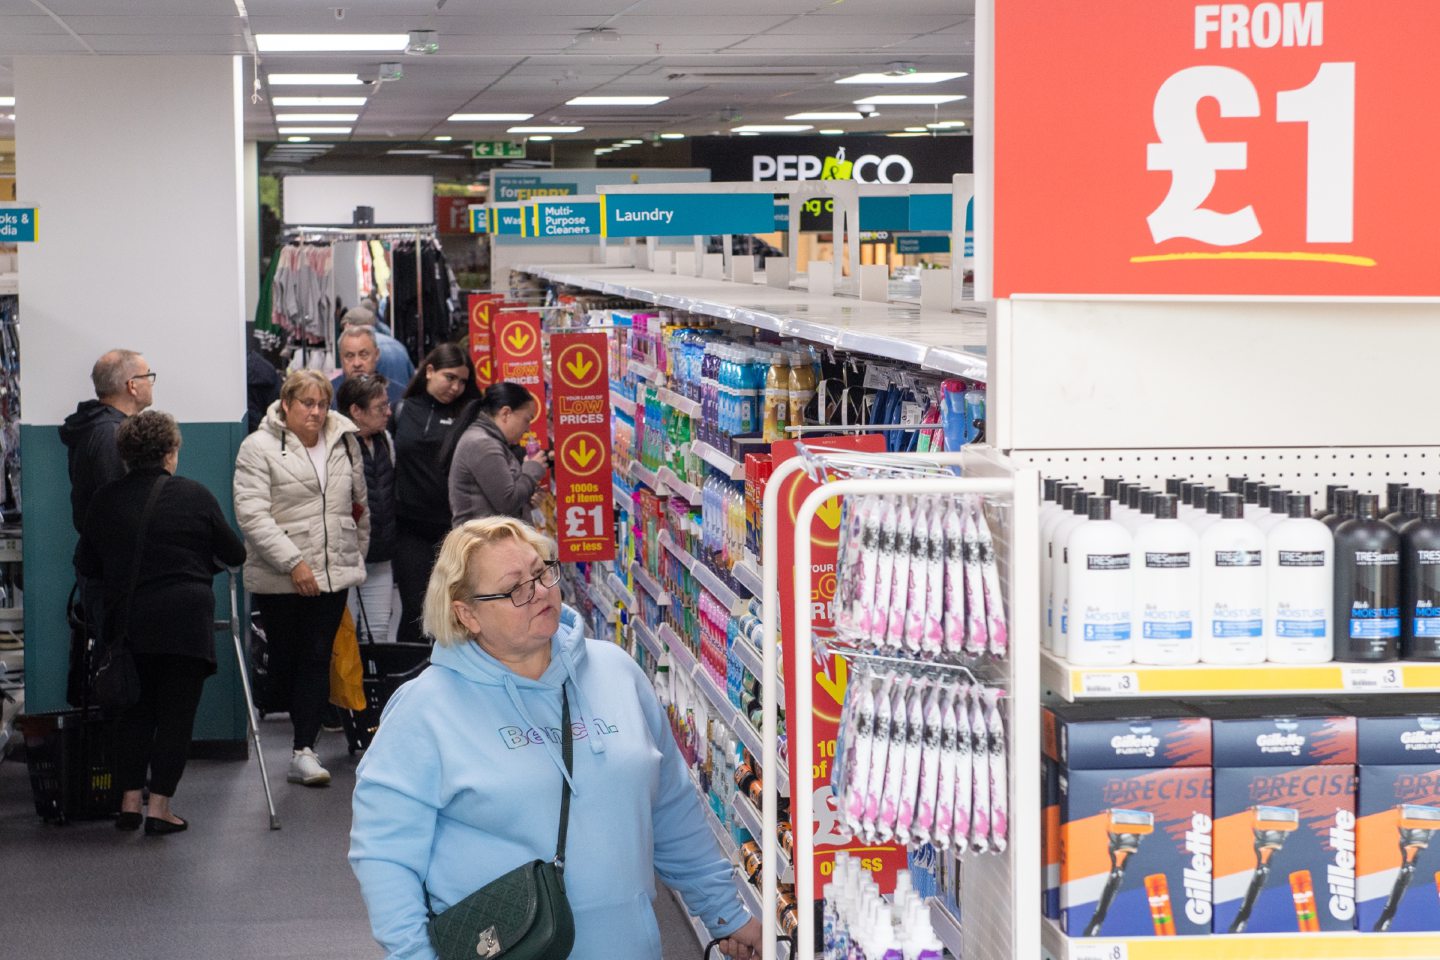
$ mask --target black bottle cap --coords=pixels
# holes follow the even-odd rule
[[[1078,490],[1075,495],[1073,506],[1073,512],[1078,515],[1084,516],[1088,515],[1088,500],[1095,495],[1083,490]]]
[[[1219,515],[1221,512],[1222,497],[1226,495],[1223,491],[1216,489],[1212,489],[1207,492],[1206,503],[1206,513],[1212,515]]]
[[[1180,488],[1177,495],[1180,501],[1188,503],[1191,502],[1193,488],[1201,484],[1191,481],[1185,481],[1180,484]]]
[[[1283,514],[1288,514],[1288,509],[1287,502],[1291,492],[1287,490],[1278,488],[1272,488],[1269,492],[1269,508],[1272,513]]]
[[[1242,517],[1245,500],[1240,494],[1232,493],[1225,493],[1220,496],[1221,519],[1238,519]]]
[[[1169,494],[1179,494],[1180,490],[1180,484],[1185,480],[1182,478],[1168,478],[1165,483],[1165,492]]]
[[[1123,478],[1103,478],[1102,483],[1103,495],[1112,498],[1117,497],[1119,484],[1123,482]]]
[[[1198,485],[1192,489],[1189,504],[1196,509],[1203,511],[1209,494],[1213,488],[1206,485]]]
[[[1398,512],[1401,508],[1401,496],[1406,484],[1402,482],[1388,482],[1386,485],[1386,513]]]
[[[1343,488],[1336,491],[1335,508],[1334,515],[1346,520],[1355,515],[1357,492],[1348,488]]]
[[[1146,489],[1141,492],[1140,497],[1140,510],[1142,514],[1152,516],[1154,515],[1155,505],[1156,498],[1164,494],[1159,494],[1152,490]]]
[[[1063,485],[1060,489],[1060,502],[1063,510],[1068,511],[1073,510],[1073,497],[1079,488],[1074,485]]]
[[[1440,494],[1423,493],[1421,497],[1420,515],[1423,520],[1435,520],[1440,519]]]
[[[1245,480],[1243,483],[1243,492],[1244,502],[1248,504],[1255,504],[1257,501],[1257,493],[1260,483],[1257,481]]]
[[[1273,486],[1269,484],[1261,482],[1256,486],[1256,497],[1255,504],[1261,508],[1268,509],[1270,501],[1269,498],[1269,493]]]
[[[1355,499],[1355,510],[1358,517],[1365,520],[1373,520],[1378,518],[1380,496],[1366,493],[1357,495]]]
[[[1243,476],[1233,477],[1227,477],[1228,492],[1235,493],[1243,493],[1244,484],[1247,478]]]
[[[1110,520],[1113,500],[1110,496],[1101,495],[1089,498],[1088,507],[1088,515],[1090,520]]]
[[[1345,484],[1326,484],[1325,509],[1327,514],[1334,512],[1335,506],[1335,497],[1338,490],[1346,489]]]
[[[1166,494],[1155,497],[1155,516],[1156,520],[1176,519],[1178,502],[1175,496]]]
[[[1311,510],[1309,495],[1291,494],[1286,497],[1285,501],[1289,518],[1301,519],[1309,517]],[[1328,496],[1334,491],[1327,491]]]
[[[1401,493],[1401,505],[1400,512],[1403,516],[1410,517],[1419,516],[1420,500],[1423,493],[1423,489],[1416,487],[1406,487]]]
[[[1057,478],[1046,478],[1043,482],[1043,499],[1047,502],[1054,502],[1057,498],[1057,488],[1060,482]]]
[[[1142,494],[1145,488],[1140,484],[1135,484],[1130,486],[1127,492],[1127,504],[1131,509],[1140,510],[1141,498]]]

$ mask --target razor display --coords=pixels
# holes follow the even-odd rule
[[[1434,832],[1440,829],[1440,808],[1410,804],[1398,806],[1399,818],[1399,834],[1402,864],[1395,882],[1384,908],[1373,929],[1377,932],[1388,931],[1416,869],[1416,862],[1421,852],[1428,848]]]
[[[1109,810],[1107,829],[1109,840],[1109,854],[1111,870],[1093,914],[1082,935],[1086,937],[1097,936],[1123,881],[1124,871],[1129,859],[1138,851],[1141,840],[1154,831],[1154,815],[1147,811],[1117,808]]]
[[[1254,818],[1253,829],[1255,840],[1256,868],[1238,912],[1229,929],[1230,934],[1244,932],[1259,896],[1268,878],[1273,857],[1283,846],[1288,836],[1299,828],[1299,813],[1296,809],[1272,806],[1257,806],[1252,808]]]

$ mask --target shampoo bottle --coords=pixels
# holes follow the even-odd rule
[[[1378,519],[1378,496],[1360,493],[1355,499],[1357,515],[1338,525],[1335,530],[1335,575],[1334,580],[1335,660],[1354,662],[1379,662],[1396,660],[1399,654],[1400,620],[1400,583],[1399,536],[1393,528]]]
[[[1278,488],[1271,488],[1269,492],[1269,510],[1256,518],[1256,525],[1267,534],[1277,525],[1289,517],[1288,508],[1288,498],[1292,492]]]
[[[1400,493],[1400,509],[1391,512],[1383,517],[1384,521],[1398,531],[1407,523],[1420,517],[1422,489],[1407,486]]]
[[[1342,524],[1355,516],[1356,506],[1356,492],[1347,488],[1343,488],[1336,491],[1335,496],[1334,509],[1321,519],[1333,532]]]
[[[1076,492],[1073,499],[1072,513],[1058,524],[1052,538],[1052,588],[1054,595],[1052,649],[1057,656],[1067,657],[1067,643],[1069,634],[1068,611],[1068,592],[1069,588],[1067,544],[1073,530],[1088,519],[1088,501],[1092,495],[1082,490]]]
[[[1193,527],[1176,518],[1177,499],[1170,494],[1156,497],[1154,519],[1140,526],[1134,535],[1132,564],[1135,584],[1134,616],[1138,624],[1134,645],[1134,662],[1144,664],[1184,664],[1198,662],[1199,652],[1196,624],[1200,600],[1198,569],[1199,539]]]
[[[1311,517],[1309,496],[1290,495],[1286,498],[1287,517],[1269,529],[1266,543],[1268,660],[1275,663],[1304,664],[1329,662],[1333,657],[1333,611],[1334,539],[1329,527]]]
[[[1053,535],[1060,522],[1069,517],[1073,510],[1073,496],[1079,488],[1076,484],[1061,484],[1057,486],[1057,509],[1041,520],[1040,566],[1041,570],[1041,633],[1043,644],[1047,649],[1053,649],[1053,638],[1056,625],[1055,606],[1055,594],[1053,580]]]
[[[1089,499],[1089,518],[1074,528],[1069,538],[1068,658],[1072,663],[1084,665],[1129,664],[1133,659],[1132,614],[1134,587],[1131,567],[1133,543],[1129,531],[1111,518],[1112,500],[1106,496]]]
[[[1200,533],[1201,573],[1201,660],[1207,663],[1224,664],[1245,664],[1264,662],[1266,655],[1264,628],[1265,584],[1264,556],[1265,537],[1253,524],[1243,518],[1244,499],[1238,494],[1221,495],[1221,518]]]
[[[1426,493],[1421,497],[1420,517],[1407,523],[1400,530],[1401,550],[1402,616],[1401,657],[1408,660],[1440,660],[1440,496]]]

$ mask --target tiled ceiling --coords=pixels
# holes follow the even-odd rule
[[[852,100],[875,93],[972,93],[971,77],[936,85],[876,87],[834,84],[834,79],[859,72],[882,72],[899,62],[923,71],[973,72],[973,0],[338,0],[0,0],[0,95],[11,94],[13,57],[26,54],[248,54],[250,33],[399,33],[425,28],[439,32],[438,54],[262,54],[259,69],[266,101],[246,105],[246,136],[261,141],[279,139],[271,95],[369,95],[348,139],[412,141],[447,134],[458,140],[504,138],[507,124],[448,123],[456,112],[533,112],[536,123],[584,125],[583,139],[649,136],[658,132],[727,133],[734,117],[749,123],[780,123],[788,113],[853,109]],[[867,121],[816,124],[873,134],[938,120],[972,119],[970,99],[935,107],[886,107]],[[264,80],[270,73],[353,72],[371,80],[385,61],[401,63],[405,78],[370,89],[359,87],[279,87],[272,91]],[[659,94],[671,99],[655,107],[567,107],[572,96]],[[603,27],[617,31],[615,40],[589,39],[585,32]]]

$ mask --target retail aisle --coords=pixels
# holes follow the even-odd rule
[[[235,960],[359,960],[381,956],[370,935],[358,886],[346,862],[354,770],[339,734],[323,734],[318,751],[335,779],[328,790],[307,790],[284,783],[289,741],[289,721],[269,718],[261,727],[283,829],[269,832],[255,763],[191,761],[176,801],[176,811],[193,822],[188,833],[166,839],[119,833],[107,822],[48,827],[35,816],[23,762],[0,761],[0,887],[3,897],[0,956],[40,960],[68,960],[80,956],[184,960],[207,957]],[[690,926],[671,896],[662,890],[656,901],[666,960],[698,960],[700,953]]]

